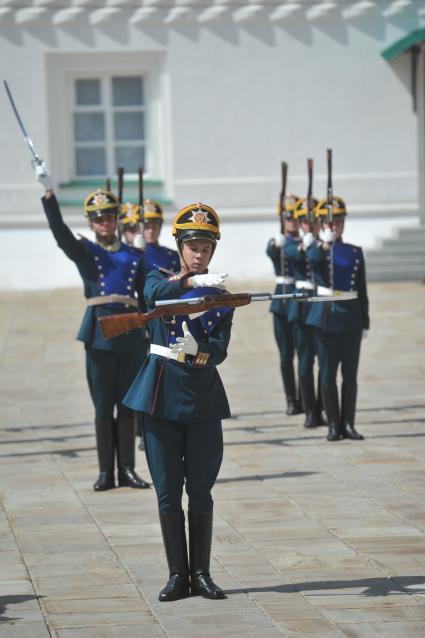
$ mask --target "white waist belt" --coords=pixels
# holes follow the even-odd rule
[[[317,294],[320,296],[331,296],[335,293],[334,292],[333,288],[329,288],[322,286],[318,285],[320,286],[317,286]]]
[[[87,306],[94,306],[106,304],[117,303],[133,306],[138,308],[138,302],[135,298],[123,295],[113,293],[108,295],[92,297],[87,300]]]
[[[174,351],[173,349],[163,346],[155,344],[150,344],[150,354],[158,355],[168,359],[172,359],[184,363],[185,361],[185,353],[181,352]]]
[[[314,285],[311,281],[305,280],[299,280],[295,282],[295,285],[296,289],[305,289],[312,290],[314,289]]]
[[[276,276],[276,283],[279,284],[289,285],[294,283],[295,281],[296,280],[292,277],[286,276]]]

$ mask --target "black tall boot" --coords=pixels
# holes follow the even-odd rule
[[[285,393],[287,402],[287,415],[293,415],[300,414],[302,410],[301,406],[297,398],[297,394],[295,382],[294,368],[292,363],[288,363],[281,366],[281,371],[284,388]]]
[[[188,511],[189,527],[189,543],[191,586],[191,596],[200,596],[210,599],[222,599],[226,598],[224,593],[212,580],[210,574],[210,561],[212,537],[213,517],[213,512],[198,512]]]
[[[327,420],[322,394],[321,374],[319,369],[317,380],[317,388],[316,411],[316,416],[317,422],[319,426],[327,425]]]
[[[300,384],[301,394],[305,415],[304,428],[313,428],[319,425],[317,420],[316,411],[316,406],[314,386],[314,380],[313,373],[311,373],[300,377]]]
[[[341,417],[342,425],[342,437],[354,440],[362,440],[365,438],[354,428],[357,393],[357,384],[346,384],[342,384],[341,408],[342,418]]]
[[[181,511],[177,513],[160,513],[159,515],[164,545],[170,575],[166,587],[159,593],[159,600],[163,602],[176,600],[190,596],[189,587],[189,571],[184,518],[184,513]]]
[[[334,386],[322,386],[322,392],[327,418],[329,431],[327,437],[327,441],[337,441],[341,439],[340,428],[340,417],[338,401],[338,391],[336,385]]]
[[[105,491],[115,487],[114,470],[114,424],[113,419],[95,419],[95,425],[97,449],[100,473],[98,478],[93,487],[95,491]]]
[[[134,468],[135,466],[135,421],[133,416],[128,417],[118,417],[116,428],[116,445],[118,476],[118,482],[119,486],[124,486],[141,489],[149,488],[150,484],[137,475]]]

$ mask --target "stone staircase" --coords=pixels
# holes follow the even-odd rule
[[[425,281],[425,222],[415,227],[399,229],[396,237],[384,239],[379,248],[367,250],[365,255],[367,276],[368,281],[391,281],[416,280]]]

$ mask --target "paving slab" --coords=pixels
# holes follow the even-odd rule
[[[287,417],[268,307],[257,304],[236,310],[229,356],[220,369],[234,415],[224,423],[225,455],[214,493],[215,511],[212,573],[229,595],[226,601],[209,601],[197,597],[164,605],[156,598],[166,579],[166,563],[163,551],[154,492],[121,488],[103,493],[92,492],[97,468],[92,409],[85,381],[83,350],[74,339],[84,307],[80,290],[0,294],[1,355],[0,472],[0,638],[113,638],[119,636],[153,638],[275,638],[280,636],[302,638],[413,638],[425,636],[425,485],[423,467],[425,448],[425,369],[424,346],[425,287],[419,283],[371,284],[370,289],[372,328],[362,347],[359,385],[358,426],[366,441],[329,443],[325,440],[326,428],[303,430],[303,416]],[[143,453],[138,451],[137,464],[141,476],[150,477]],[[272,288],[272,281],[256,286],[258,290]]]

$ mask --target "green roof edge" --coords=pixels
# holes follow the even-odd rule
[[[402,38],[398,40],[393,44],[385,49],[380,53],[385,60],[389,61],[397,57],[403,53],[408,49],[419,42],[425,40],[425,27],[412,31],[412,32]]]

